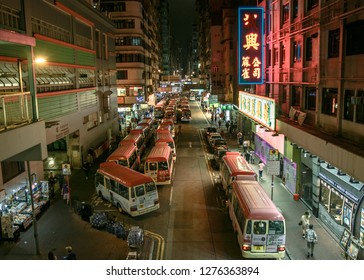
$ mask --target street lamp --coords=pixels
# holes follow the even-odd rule
[[[34,173],[31,174],[30,171],[30,165],[28,160],[27,162],[27,166],[29,185],[29,191],[31,204],[32,212],[33,223],[34,235],[36,250],[36,255],[40,255],[39,244],[38,237],[37,224],[36,217],[34,209],[34,205],[33,190],[32,188],[33,184],[36,184],[36,174]]]

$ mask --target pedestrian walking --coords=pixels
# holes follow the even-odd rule
[[[248,163],[250,163],[250,153],[247,151],[245,154],[245,158]]]
[[[66,246],[68,247],[65,247],[66,252],[67,250],[67,255],[65,256],[65,260],[75,260],[77,259],[76,255],[73,251],[73,248],[70,246]]]
[[[220,118],[218,121],[218,126],[220,130],[221,128],[221,126],[222,122]]]
[[[227,133],[229,133],[229,129],[230,123],[229,121],[226,121],[225,125],[227,130]]]
[[[309,211],[306,210],[304,214],[301,217],[299,224],[302,228],[302,238],[306,239],[306,234],[310,224],[310,215]]]
[[[49,188],[49,197],[53,199],[55,196],[55,189],[54,191],[55,185],[57,180],[53,173],[54,172],[50,172],[48,180]]]
[[[261,160],[258,165],[259,171],[258,169],[259,173],[259,180],[262,180],[263,176],[263,174],[264,166],[265,166],[263,162]]]
[[[313,257],[315,244],[317,244],[318,238],[316,233],[313,229],[313,225],[311,224],[310,224],[308,229],[306,233],[307,247],[307,257]]]
[[[64,183],[62,187],[62,190],[63,200],[65,200],[67,205],[69,205],[70,194],[69,191],[70,193],[69,185],[68,187],[67,183]]]
[[[87,180],[88,180],[90,171],[90,167],[91,167],[89,162],[85,161],[84,161],[83,165],[83,169],[85,173],[86,179]]]

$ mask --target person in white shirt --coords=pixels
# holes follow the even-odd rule
[[[262,180],[264,167],[265,166],[263,162],[261,160],[258,165],[259,169],[259,180]]]

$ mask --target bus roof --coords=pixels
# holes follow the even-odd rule
[[[232,176],[245,175],[256,175],[256,173],[251,167],[247,161],[239,154],[238,153],[230,154],[227,153],[222,159],[225,164],[228,168]]]
[[[167,141],[172,141],[174,142],[173,138],[171,133],[167,131],[158,131],[156,137],[156,142],[158,142],[160,140],[164,142]]]
[[[120,142],[120,145],[122,145],[122,143],[131,142],[135,143],[136,142],[141,138],[142,138],[142,135],[140,134],[128,134],[127,136],[123,138]]]
[[[127,187],[131,187],[151,182],[153,182],[153,179],[151,177],[134,170],[117,164],[113,162],[103,162],[102,164],[101,162],[99,169],[96,171],[99,173],[105,175],[122,184]]]
[[[156,143],[154,147],[152,148],[145,161],[145,162],[154,161],[168,161],[170,155],[172,151],[168,144],[164,142],[158,142],[160,143]]]
[[[144,133],[144,132],[147,128],[148,127],[144,126],[139,125],[137,126],[129,132],[131,133],[129,134],[137,134]]]
[[[174,120],[171,118],[164,118],[161,120],[161,124],[174,124]]]
[[[263,188],[258,181],[242,181],[238,180],[232,182],[232,188],[234,193],[235,193],[241,207],[246,215],[248,219],[259,220],[278,220],[283,221],[284,219],[283,215],[279,212],[275,205],[272,201],[268,196]]]
[[[113,153],[108,156],[107,161],[110,161],[122,159],[128,159],[133,153],[137,148],[136,147],[133,143],[129,142],[125,142],[113,151]]]

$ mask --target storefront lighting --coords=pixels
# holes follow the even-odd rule
[[[42,64],[48,61],[44,58],[42,57],[38,57],[36,58],[35,58],[34,62],[38,64]]]

